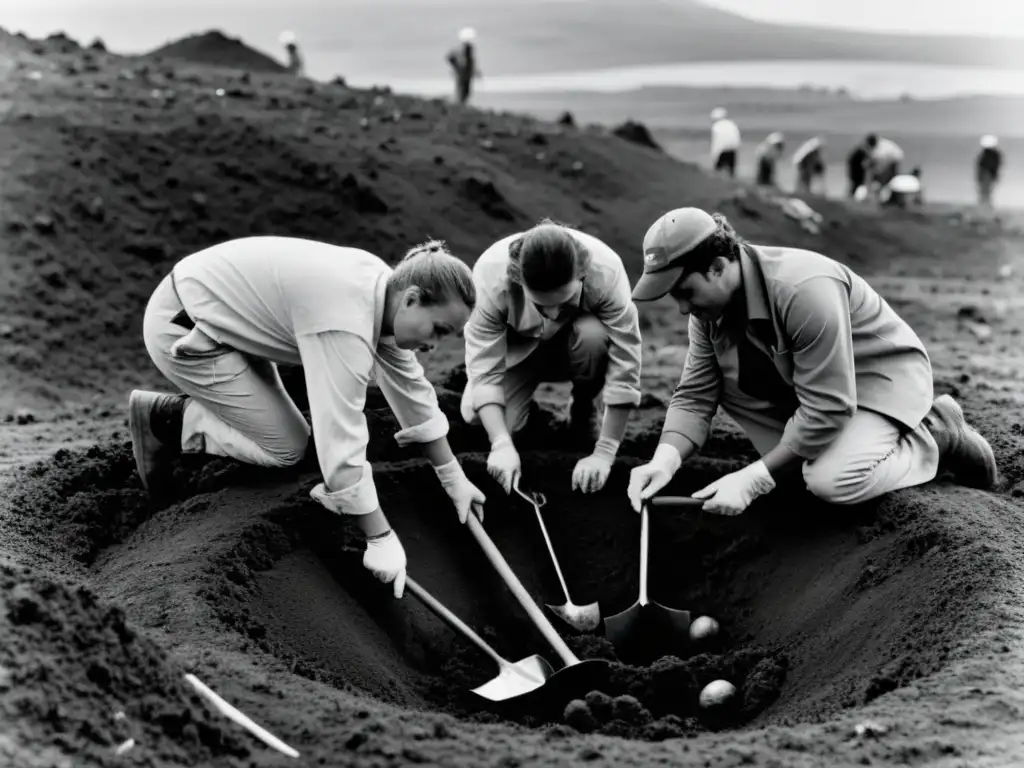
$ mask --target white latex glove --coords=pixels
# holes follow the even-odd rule
[[[394,598],[402,598],[406,582],[407,568],[407,558],[403,547],[397,535],[393,530],[389,530],[386,534],[380,537],[368,540],[362,564],[384,583],[392,583]]]
[[[620,442],[602,435],[598,440],[591,455],[579,460],[576,464],[572,476],[572,490],[580,490],[585,493],[593,493],[601,490],[607,482]]]
[[[460,523],[465,524],[471,510],[482,523],[484,516],[483,505],[487,498],[473,483],[469,481],[457,459],[453,459],[446,464],[433,467],[442,486],[452,501],[456,509]]]
[[[692,494],[693,498],[707,499],[702,510],[732,516],[741,514],[756,498],[773,490],[776,485],[763,461],[759,460],[738,471],[725,475],[699,491]]]
[[[487,464],[489,474],[500,483],[507,494],[511,492],[514,483],[518,482],[521,472],[521,460],[510,436],[506,434],[498,438],[492,445]]]
[[[666,443],[659,443],[654,455],[649,463],[635,468],[631,472],[627,495],[635,512],[639,513],[644,502],[664,488],[681,466],[682,460],[678,450]]]

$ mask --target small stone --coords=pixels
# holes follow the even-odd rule
[[[33,226],[40,234],[51,234],[55,232],[56,224],[54,220],[51,216],[44,214],[39,214],[33,218]]]
[[[25,425],[33,423],[37,420],[34,412],[27,408],[19,408],[15,414],[15,420],[18,425]]]

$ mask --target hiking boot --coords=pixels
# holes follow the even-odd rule
[[[981,489],[992,489],[998,481],[998,469],[992,448],[985,438],[967,424],[961,406],[949,395],[942,395],[934,399],[932,409],[927,418],[929,428],[940,450],[940,469],[949,469],[960,484]]]
[[[159,463],[160,453],[169,452],[179,453],[184,409],[187,399],[185,395],[174,395],[138,390],[133,390],[129,399],[129,429],[132,441],[132,447],[137,469],[144,488],[150,490],[151,481]]]

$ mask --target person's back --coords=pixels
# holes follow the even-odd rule
[[[998,178],[999,173],[1002,161],[1002,155],[1000,151],[997,147],[985,147],[980,151],[977,163],[979,170],[983,171],[989,174],[994,178]]]
[[[374,333],[374,291],[371,286],[383,287],[392,269],[380,259],[367,251],[290,237],[258,236],[227,241],[185,257],[173,268],[175,287],[192,320],[208,336],[239,351],[283,363],[298,364],[297,335],[344,329],[370,338]]]

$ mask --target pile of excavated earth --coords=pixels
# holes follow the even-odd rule
[[[0,272],[0,409],[4,467],[0,503],[0,763],[22,766],[521,765],[1010,765],[1021,756],[1024,547],[1019,273],[1022,235],[1013,225],[960,212],[899,213],[808,199],[824,222],[815,233],[787,215],[783,199],[705,175],[622,131],[565,125],[279,75],[226,35],[192,38],[157,57],[122,57],[60,36],[39,42],[0,32]],[[149,294],[176,259],[216,241],[259,233],[289,234],[365,248],[393,262],[413,243],[438,236],[470,263],[491,242],[548,216],[591,232],[615,247],[635,279],[644,231],[661,212],[687,203],[722,212],[752,241],[816,249],[861,271],[917,330],[932,351],[938,393],[952,392],[995,448],[1004,479],[995,493],[959,488],[944,478],[855,509],[833,509],[804,494],[770,495],[735,519],[660,508],[651,515],[650,588],[652,600],[718,621],[717,635],[640,658],[620,658],[600,631],[579,634],[548,614],[578,658],[607,660],[609,674],[590,690],[558,692],[538,708],[491,708],[470,691],[496,675],[495,664],[410,595],[398,601],[361,566],[362,541],[354,527],[308,498],[319,477],[313,449],[299,466],[274,472],[201,456],[178,461],[168,496],[150,501],[135,474],[122,408],[132,387],[160,385],[141,343],[141,315]],[[563,429],[565,390],[549,386],[523,439],[524,481],[547,496],[544,517],[575,603],[598,602],[605,617],[629,607],[637,597],[639,522],[624,496],[629,469],[649,457],[686,350],[685,320],[661,305],[643,309],[645,395],[606,490],[587,498],[570,490],[570,471],[581,454]],[[409,554],[410,575],[511,661],[539,652],[557,669],[561,663],[454,513],[426,463],[390,438],[397,427],[380,393],[370,392],[367,410],[378,493]],[[487,494],[485,529],[540,605],[564,601],[531,506],[505,494],[486,476],[484,442],[457,415],[463,375],[455,346],[424,362],[452,424],[450,439],[470,475]],[[754,448],[720,416],[705,451],[683,469],[669,490],[685,494],[752,460]],[[299,761],[273,750],[212,708],[184,678],[191,673],[300,754]],[[737,689],[727,709],[702,709],[697,698],[708,682],[725,679]],[[300,370],[282,372],[299,405],[305,408]]]

